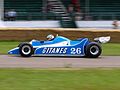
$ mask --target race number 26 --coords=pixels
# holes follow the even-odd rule
[[[71,54],[81,54],[81,48],[71,48]]]

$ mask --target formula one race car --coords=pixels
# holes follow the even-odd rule
[[[91,58],[96,58],[101,55],[102,50],[101,47],[101,43],[105,43],[109,41],[110,40],[110,36],[106,37],[101,37],[93,39],[96,41],[92,42],[88,40],[90,39],[86,38],[80,38],[75,40],[71,40],[65,37],[61,36],[56,36],[53,40],[47,41],[49,40],[44,41],[34,40],[31,41],[26,43],[26,42],[21,43],[15,48],[9,51],[8,50],[8,54],[15,54],[25,57],[29,57],[33,55],[42,56],[83,56]]]

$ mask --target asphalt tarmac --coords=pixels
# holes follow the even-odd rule
[[[25,58],[18,56],[2,55],[0,55],[0,68],[92,68],[103,67],[101,68],[108,67],[106,68],[111,67],[120,67],[120,56],[101,56],[98,58],[88,58],[72,57],[35,57],[35,56],[33,57]]]

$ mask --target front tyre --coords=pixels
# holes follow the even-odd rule
[[[21,43],[19,47],[19,51],[21,56],[24,57],[30,57],[33,53],[33,48],[31,44],[27,43]]]
[[[86,46],[85,51],[86,57],[91,58],[96,58],[100,56],[102,51],[101,47],[98,43],[94,42],[95,43],[91,43]]]

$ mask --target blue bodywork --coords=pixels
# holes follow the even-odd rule
[[[54,40],[48,41],[43,41],[33,40],[30,42],[28,43],[31,44],[34,50],[34,54],[32,55],[39,55],[44,56],[42,55],[50,56],[48,55],[55,56],[53,55],[60,56],[85,56],[85,51],[84,53],[85,49],[85,45],[86,46],[90,43],[92,43],[87,39],[89,38],[82,38],[75,40],[71,40],[67,38],[60,36],[56,36],[58,37],[54,38]],[[8,50],[8,54],[20,54],[19,51],[19,47],[17,47],[13,49],[9,51]]]

